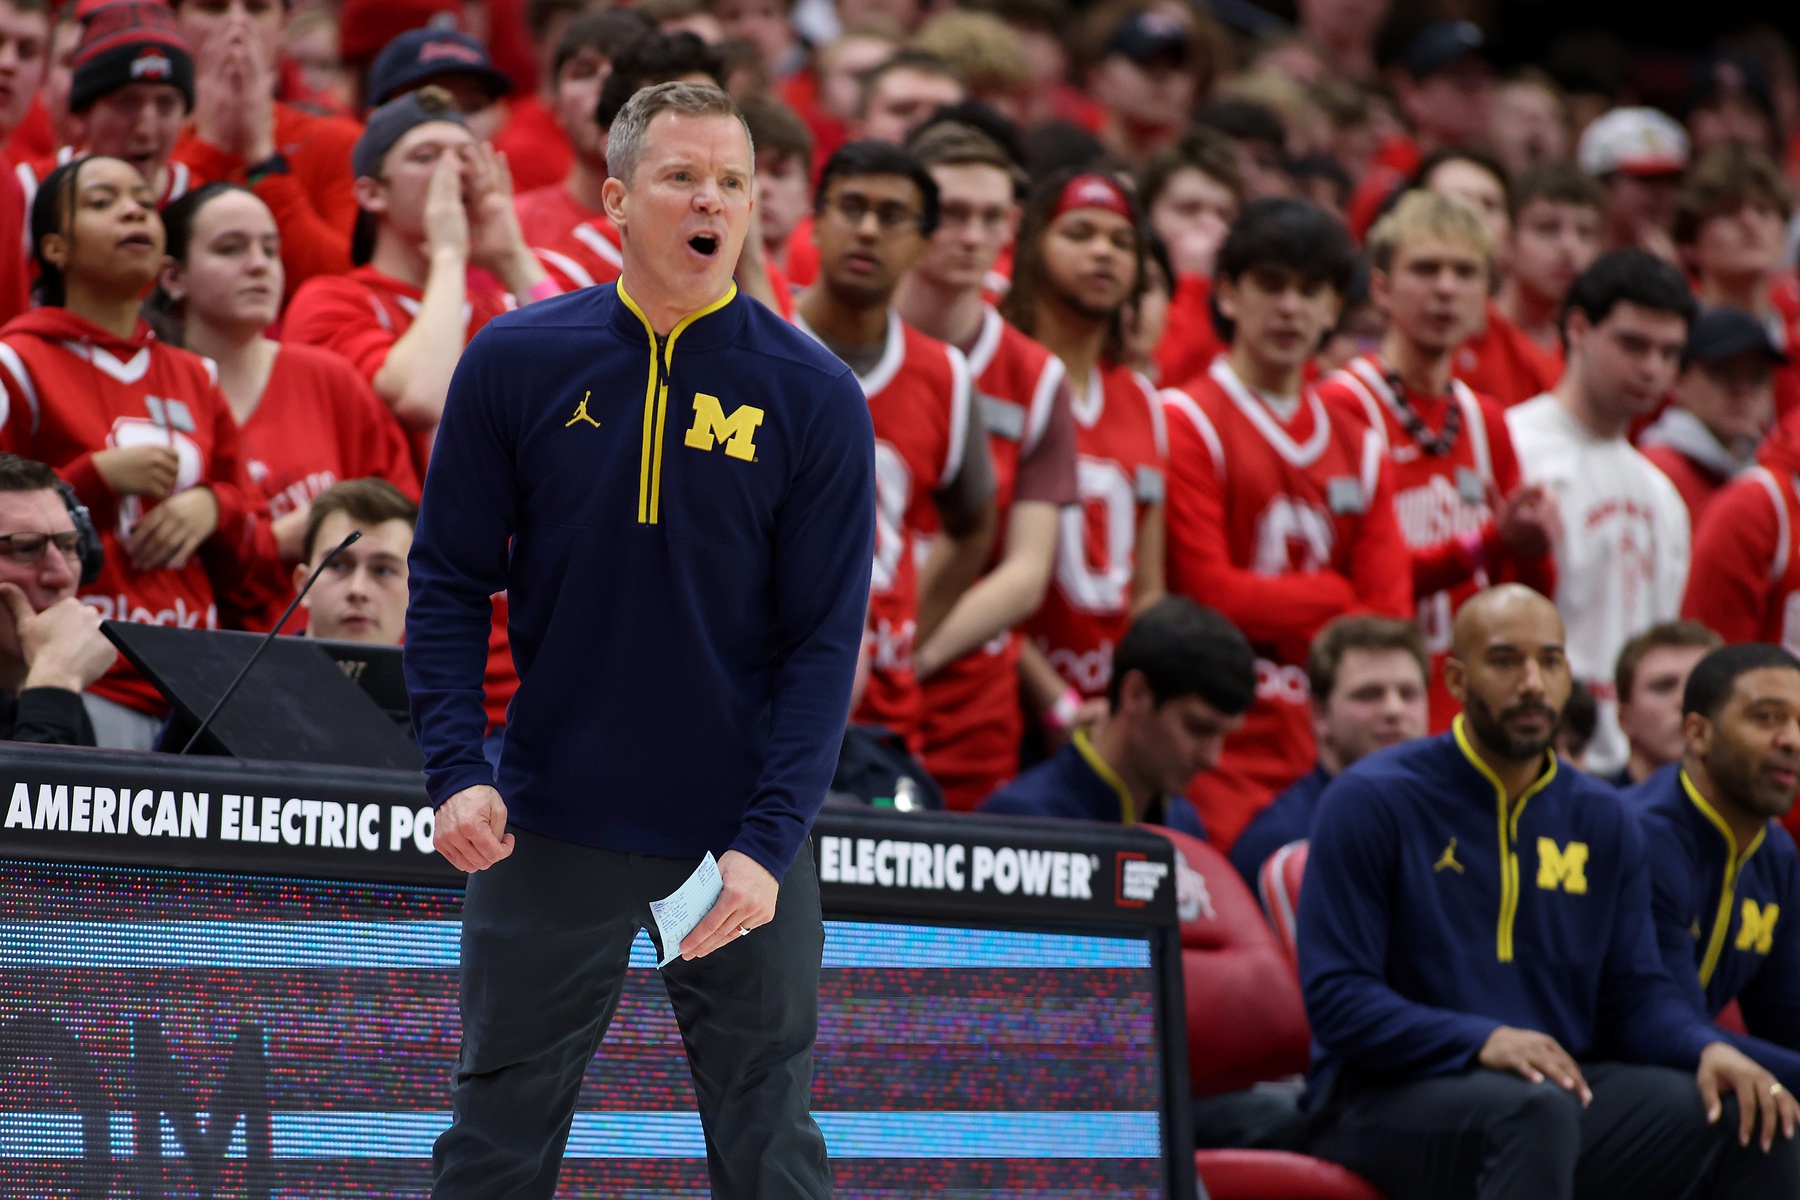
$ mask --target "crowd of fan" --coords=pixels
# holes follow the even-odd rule
[[[498,312],[618,277],[620,235],[604,210],[607,127],[635,90],[660,81],[711,80],[738,96],[756,146],[759,230],[739,257],[738,287],[796,321],[857,369],[876,415],[882,479],[868,678],[856,718],[892,737],[856,747],[857,762],[924,764],[912,784],[967,809],[1105,714],[1112,654],[1132,614],[1172,591],[1216,608],[1250,638],[1258,662],[1248,722],[1194,792],[1197,821],[1223,847],[1313,762],[1306,652],[1328,620],[1353,611],[1416,617],[1426,642],[1431,729],[1456,711],[1440,679],[1454,608],[1485,583],[1517,579],[1556,597],[1570,625],[1574,671],[1598,709],[1589,765],[1640,779],[1650,765],[1621,730],[1614,664],[1629,638],[1686,614],[1733,640],[1784,638],[1791,440],[1778,422],[1800,399],[1800,367],[1785,352],[1800,316],[1780,149],[1800,92],[1777,38],[1698,58],[1680,123],[1655,108],[1618,105],[1601,71],[1497,73],[1478,27],[1443,20],[1394,39],[1380,4],[1309,2],[1293,31],[1233,7],[1234,28],[1185,3],[1127,0],[1065,13],[1054,0],[993,0],[929,14],[913,4],[664,0],[624,9],[557,0],[485,5],[485,25],[447,2],[287,8],[273,0],[43,4],[0,2],[0,127],[13,168],[0,187],[0,245],[16,231],[20,254],[0,256],[3,447],[54,467],[92,518],[107,554],[77,596],[98,618],[267,629],[321,540],[314,501],[342,480],[379,479],[416,501],[455,364],[467,340]],[[163,700],[117,662],[86,687],[84,709],[102,745],[153,746]],[[333,564],[355,593],[337,634],[399,638],[404,588],[363,571],[373,540]],[[495,748],[515,686],[498,595],[488,687]],[[363,528],[408,519],[393,496],[366,488],[342,512]],[[1138,809],[1186,780],[1124,781]]]

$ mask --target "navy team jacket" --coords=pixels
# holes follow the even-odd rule
[[[866,402],[852,372],[825,349],[734,289],[657,339],[639,307],[616,284],[554,298],[493,320],[471,341],[456,370],[429,469],[411,565],[405,671],[433,804],[472,784],[496,784],[515,826],[553,838],[626,852],[687,858],[736,848],[781,877],[799,851],[833,774],[867,605],[874,532],[873,430]],[[484,762],[482,688],[492,593],[509,593],[511,645],[521,684],[512,702],[497,775]]]
[[[1800,863],[1792,837],[1773,820],[1746,846],[1738,847],[1730,829],[1677,763],[1655,773],[1627,797],[1640,818],[1650,858],[1657,935],[1669,970],[1696,1014],[1711,1020],[1735,997],[1751,1036],[1723,1035],[1777,1076],[1789,1090],[1800,1091]]]
[[[1095,751],[1085,731],[1078,729],[1064,746],[1049,759],[1034,766],[982,802],[978,811],[989,814],[1088,820],[1127,825],[1136,823],[1131,793],[1117,773]],[[1146,819],[1203,840],[1207,837],[1199,815],[1185,796],[1162,796]]]
[[[1297,925],[1299,963],[1315,1048],[1308,1103],[1328,1094],[1338,1076],[1401,1081],[1474,1069],[1486,1039],[1501,1025],[1546,1032],[1578,1060],[1609,1059],[1693,1069],[1704,1047],[1722,1036],[1684,1002],[1659,955],[1650,909],[1651,889],[1641,831],[1616,790],[1546,756],[1545,773],[1516,803],[1507,807],[1501,785],[1469,747],[1460,715],[1450,732],[1372,754],[1341,774],[1325,792],[1315,819]]]

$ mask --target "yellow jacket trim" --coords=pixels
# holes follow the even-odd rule
[[[1559,767],[1554,752],[1546,752],[1547,768],[1520,796],[1509,817],[1505,785],[1474,750],[1466,734],[1464,716],[1459,714],[1453,721],[1453,734],[1459,748],[1471,764],[1495,788],[1497,826],[1500,854],[1501,904],[1497,928],[1496,951],[1498,962],[1512,962],[1514,956],[1513,933],[1520,893],[1520,869],[1516,848],[1519,820],[1527,802],[1554,780]]]
[[[651,361],[645,396],[637,519],[640,524],[659,524],[660,492],[664,434],[668,397],[667,375],[672,366],[673,349],[680,334],[694,322],[728,305],[738,295],[735,281],[721,297],[684,317],[672,330],[660,348],[652,324],[638,304],[628,295],[621,281],[617,289],[619,298],[642,324],[649,339]]]
[[[1691,803],[1716,827],[1725,840],[1728,854],[1719,901],[1706,951],[1699,970],[1699,980],[1703,989],[1708,986],[1715,970],[1729,931],[1735,899],[1735,886],[1745,863],[1764,842],[1766,825],[1739,855],[1735,836],[1722,817],[1700,792],[1686,771],[1682,769],[1679,775],[1682,786]]]
[[[1093,747],[1085,729],[1076,729],[1070,739],[1076,750],[1091,769],[1118,794],[1121,805],[1121,820],[1123,825],[1130,826],[1136,824],[1135,809],[1129,789],[1115,771],[1099,755]]]

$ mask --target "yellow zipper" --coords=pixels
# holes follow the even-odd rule
[[[1728,825],[1693,784],[1684,768],[1679,774],[1681,784],[1689,799],[1720,832],[1726,841],[1728,856],[1719,902],[1706,952],[1699,971],[1699,979],[1703,989],[1709,985],[1729,931],[1735,897],[1735,886],[1743,866],[1763,842],[1767,827],[1761,829],[1740,857],[1737,851],[1735,838]]]
[[[720,298],[683,318],[660,345],[651,323],[640,307],[629,295],[621,282],[617,289],[619,298],[642,324],[649,339],[650,363],[644,406],[637,518],[639,524],[658,524],[660,514],[660,491],[664,436],[668,399],[667,375],[672,366],[673,349],[680,334],[695,321],[725,307],[738,294],[735,281]]]
[[[1096,752],[1085,729],[1076,729],[1072,735],[1071,741],[1077,751],[1087,764],[1119,797],[1121,808],[1121,823],[1126,826],[1136,825],[1135,811],[1129,789],[1115,771]]]
[[[1459,714],[1453,722],[1453,733],[1458,746],[1472,765],[1495,788],[1498,836],[1500,855],[1501,902],[1497,928],[1496,951],[1498,962],[1512,962],[1514,957],[1514,925],[1520,897],[1520,869],[1516,846],[1519,820],[1527,802],[1552,782],[1558,769],[1555,754],[1547,754],[1550,766],[1520,797],[1509,819],[1505,786],[1499,778],[1475,752],[1466,736],[1463,716]]]

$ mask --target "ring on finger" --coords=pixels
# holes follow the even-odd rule
[[[1781,1095],[1785,1090],[1784,1086],[1779,1082],[1775,1082],[1770,1087],[1769,1093],[1772,1097]]]
[[[748,927],[743,924],[739,924],[737,927],[735,936],[739,937],[746,936],[750,930]]]

